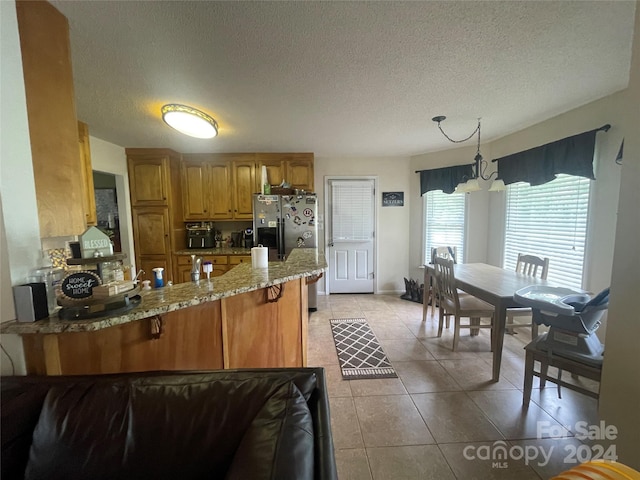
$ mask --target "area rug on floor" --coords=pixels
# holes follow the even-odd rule
[[[347,380],[364,379],[397,378],[397,374],[392,366],[374,334],[364,318],[346,318],[344,319],[331,319],[330,323],[343,378]]]

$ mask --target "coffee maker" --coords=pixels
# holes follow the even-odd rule
[[[253,230],[252,228],[248,228],[244,230],[243,244],[244,248],[249,249],[253,248]]]

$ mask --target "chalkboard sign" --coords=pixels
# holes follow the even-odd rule
[[[100,277],[95,273],[87,271],[82,271],[69,274],[62,280],[61,287],[61,293],[63,297],[73,300],[81,300],[91,298],[93,293],[93,288],[101,284]]]
[[[382,192],[382,207],[393,206],[404,206],[404,192]]]

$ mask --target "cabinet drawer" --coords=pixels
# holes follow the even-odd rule
[[[226,255],[208,255],[203,257],[202,255],[203,261],[209,261],[216,265],[228,265],[228,260]],[[178,265],[191,265],[192,263],[190,255],[177,255],[177,259]]]
[[[228,257],[225,255],[216,255],[212,256],[205,256],[203,260],[206,261],[210,261],[215,265],[227,265],[228,263]]]
[[[251,263],[251,256],[249,255],[231,255],[233,256],[229,256],[229,264],[232,265],[236,265],[242,263]]]

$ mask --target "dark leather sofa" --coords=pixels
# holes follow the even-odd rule
[[[152,372],[110,375],[53,377],[3,377],[1,381],[1,479],[136,479],[243,479],[337,479],[324,372],[322,368],[290,369],[231,370],[200,372]]]

